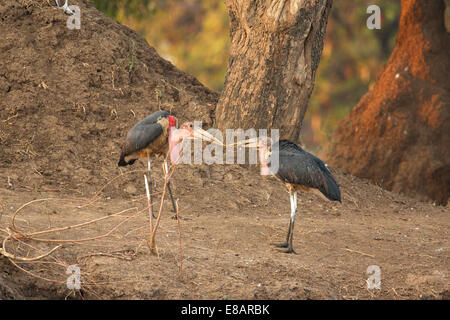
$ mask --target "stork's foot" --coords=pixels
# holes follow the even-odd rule
[[[179,220],[177,219],[182,220],[183,219],[182,216],[178,216],[178,218],[176,214],[172,216],[171,219],[175,220]]]
[[[287,248],[286,250],[282,250],[281,252],[286,253],[292,253],[296,254],[296,253],[293,248],[293,247],[289,245],[289,242],[285,241],[287,242],[273,244],[277,247],[280,248]]]
[[[288,242],[284,242],[282,243],[275,243],[274,245],[279,248],[288,248],[289,245]]]
[[[296,254],[296,253],[292,247],[291,247],[286,250],[281,251],[284,253],[291,254]]]

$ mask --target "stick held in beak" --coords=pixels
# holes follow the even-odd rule
[[[208,132],[200,128],[194,128],[192,134],[192,138],[197,139],[203,140],[209,142],[216,143],[223,146],[223,143]]]
[[[251,138],[244,140],[238,141],[237,144],[238,146],[242,146],[250,148],[256,148],[256,150],[259,146],[258,142],[258,138],[256,137],[252,138]]]

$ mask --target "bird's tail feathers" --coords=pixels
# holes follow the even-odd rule
[[[118,165],[119,166],[126,166],[129,164],[124,160],[125,159],[121,157],[119,160]]]
[[[125,162],[125,158],[122,154],[119,160],[118,165],[119,166],[123,166],[132,165],[136,160],[137,159],[133,159],[127,162],[126,160]]]
[[[328,170],[326,171],[328,172],[323,172],[324,177],[325,181],[324,180],[325,184],[320,190],[329,200],[342,202],[341,199],[341,194],[340,189],[334,178]]]

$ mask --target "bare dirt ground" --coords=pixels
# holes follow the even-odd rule
[[[289,200],[283,186],[272,179],[264,179],[252,170],[236,167],[179,167],[174,175],[175,192],[179,198],[182,234],[182,280],[180,276],[179,234],[176,220],[171,219],[170,202],[165,200],[163,215],[156,239],[159,256],[150,254],[145,239],[149,238],[147,211],[131,219],[105,238],[81,243],[68,243],[40,262],[17,264],[36,275],[31,276],[11,265],[5,258],[1,258],[2,270],[1,281],[8,284],[9,292],[3,292],[3,298],[62,298],[75,295],[65,286],[65,268],[74,263],[81,268],[83,298],[180,299],[444,299],[449,299],[449,258],[448,251],[449,209],[409,199],[387,191],[350,176],[336,173],[343,192],[343,204],[330,203],[313,194],[303,194],[299,201],[299,214],[295,229],[294,244],[297,254],[289,255],[280,252],[271,244],[285,239],[289,216]],[[18,215],[17,225],[24,231],[37,230],[77,224],[116,213],[128,208],[145,209],[146,201],[144,197],[116,198],[106,188],[97,202],[80,210],[75,206],[88,200],[58,193],[1,190],[3,214],[0,223],[1,230],[9,225],[10,217],[19,206],[33,199],[54,197],[74,199],[74,201],[48,201],[32,204]],[[114,217],[77,230],[65,231],[46,238],[79,239],[104,235],[125,218]],[[381,290],[368,290],[366,280],[369,276],[366,272],[369,265],[378,265],[381,269]],[[24,255],[35,256],[51,249],[55,244],[38,244],[41,251],[31,250],[16,242],[7,246]],[[127,185],[131,188],[141,189],[140,179],[130,179]],[[163,182],[161,176],[155,176],[157,192],[161,190]],[[53,279],[61,283],[50,283],[35,276]],[[137,211],[130,210],[123,215],[130,217]]]
[[[82,30],[67,30],[65,13],[45,1],[7,1],[0,3],[0,26],[3,38],[0,44],[0,241],[8,236],[12,215],[23,205],[35,199],[49,199],[29,204],[16,216],[16,228],[27,233],[75,225],[102,218],[99,222],[54,233],[42,233],[30,239],[22,238],[6,241],[6,251],[31,259],[61,244],[51,255],[37,261],[13,262],[0,255],[0,299],[86,298],[97,299],[240,299],[449,299],[449,208],[419,201],[386,191],[367,182],[333,170],[343,194],[343,204],[325,201],[313,194],[300,194],[294,238],[295,255],[282,254],[271,244],[285,239],[289,218],[289,202],[287,193],[278,181],[262,178],[256,169],[237,166],[179,166],[173,175],[174,190],[180,206],[182,260],[177,221],[171,219],[170,202],[165,199],[157,241],[158,255],[150,255],[146,240],[149,232],[141,162],[121,172],[117,166],[120,144],[128,129],[142,117],[161,108],[169,110],[181,120],[202,120],[206,127],[214,126],[214,110],[218,95],[161,58],[138,34],[102,15],[86,1],[71,1],[82,9]],[[66,287],[67,267],[74,264],[80,266],[82,291],[73,292]],[[368,290],[366,270],[371,264],[381,267],[381,290]],[[157,207],[163,186],[160,159],[153,164]],[[109,182],[95,202],[82,208],[76,207],[88,202],[100,188]]]

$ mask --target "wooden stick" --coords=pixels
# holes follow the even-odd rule
[[[153,213],[151,200],[148,183],[146,175],[144,173],[145,186],[146,188],[147,200],[149,211],[149,219],[150,235],[150,239],[154,238],[153,237]],[[154,247],[154,243],[153,246],[151,240],[150,243],[150,250],[153,251]]]
[[[164,186],[163,191],[161,197],[160,206],[158,214],[153,231],[150,236],[150,245],[151,249],[155,247],[155,237],[157,229],[159,225],[162,210],[165,196],[167,188],[168,182],[168,181],[174,173],[175,167],[172,165],[169,170],[169,173],[164,172]],[[166,160],[169,154],[170,153],[167,153],[166,158]]]
[[[179,238],[179,250],[180,268],[180,280],[184,279],[183,278],[182,269],[183,258],[182,247],[182,241],[181,226],[179,217],[179,213],[178,200],[176,202],[176,213],[178,230]]]
[[[349,249],[347,248],[342,248],[342,249],[350,252],[357,253],[362,255],[367,256],[374,258],[376,256],[374,255],[369,254],[362,252],[358,251]]]
[[[50,254],[61,247],[61,245],[59,245],[55,247],[48,252],[39,256],[32,258],[30,258],[20,257],[13,254],[8,253],[6,249],[6,244],[9,239],[13,237],[11,232],[10,235],[5,238],[2,244],[2,248],[0,248],[0,254],[1,254],[6,257],[13,260],[24,261],[28,262],[33,261],[39,260],[50,255]]]

